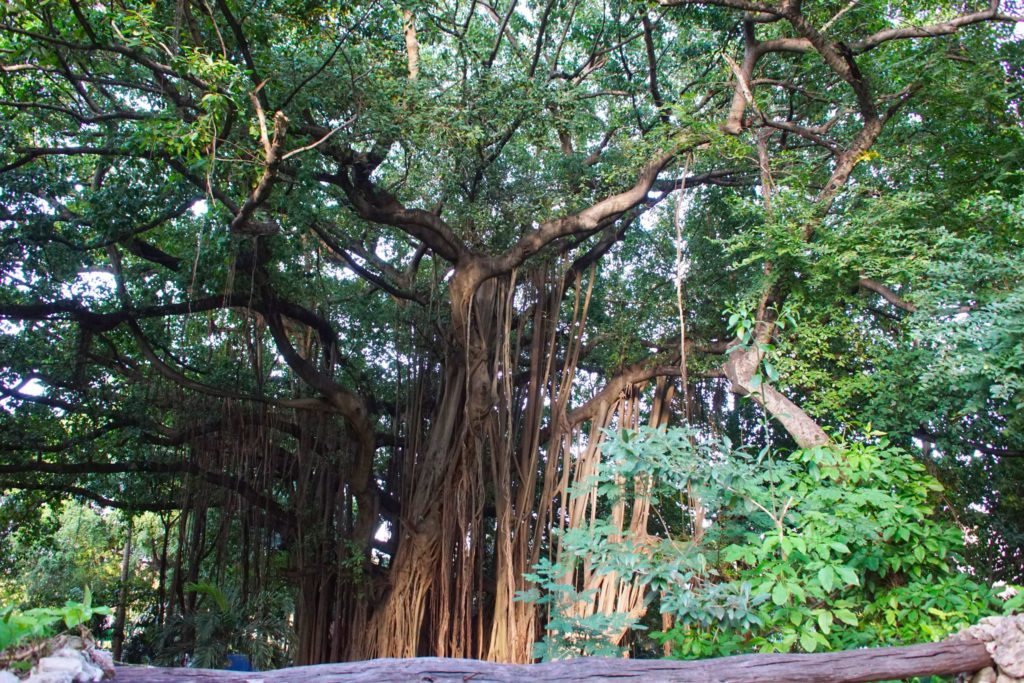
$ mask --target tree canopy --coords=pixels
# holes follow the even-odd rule
[[[888,623],[881,600],[936,573],[951,581],[1024,582],[1024,176],[1022,18],[1011,2],[728,0],[502,0],[308,2],[301,0],[8,0],[0,10],[0,512],[9,530],[30,524],[37,506],[70,497],[148,519],[158,592],[152,619],[197,634],[196,616],[227,599],[294,611],[295,663],[424,654],[526,662],[564,603],[523,600],[545,566],[547,595],[574,594],[573,619],[620,614],[638,622],[662,611],[665,641],[685,650],[710,622],[649,581],[620,570],[595,574],[599,519],[616,543],[627,537],[658,557],[644,539],[666,538],[713,556],[721,599],[735,599],[765,566],[779,570],[753,591],[819,627],[782,633],[730,615],[735,647],[827,647],[832,623],[872,624],[871,637],[895,640],[944,636],[956,619],[912,633]],[[817,519],[830,496],[861,501],[827,514],[859,540],[852,552],[856,582],[804,547],[754,548],[752,535]],[[620,444],[610,433],[684,426],[672,464],[605,476]],[[913,559],[915,541],[874,557],[867,551],[905,504],[913,510],[914,535],[938,560]],[[745,463],[746,490],[705,469],[716,458]],[[784,485],[818,497],[773,509],[761,495]],[[664,511],[650,493],[675,481],[678,501]],[[789,601],[833,600],[826,617]],[[855,584],[872,593],[862,605],[841,592]],[[589,529],[591,546],[571,543],[572,533]],[[705,478],[673,478],[692,464]],[[271,585],[294,606],[262,594]],[[862,507],[875,523],[855,525]]]

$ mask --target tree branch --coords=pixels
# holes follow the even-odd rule
[[[53,463],[35,461],[28,463],[0,464],[0,475],[37,473],[59,475],[118,474],[128,473],[137,474],[187,474],[196,476],[211,484],[235,492],[250,502],[283,520],[289,519],[290,515],[272,496],[256,488],[243,479],[218,472],[206,470],[191,462],[174,462],[140,461],[125,463],[86,462],[82,463]],[[67,486],[59,486],[53,490],[67,490]],[[171,509],[180,509],[180,504]]]
[[[80,498],[84,498],[97,503],[104,507],[137,511],[165,512],[166,511],[179,510],[183,507],[181,503],[175,502],[166,502],[138,501],[130,503],[111,499],[80,486],[48,484],[37,482],[29,482],[14,480],[0,480],[0,491],[15,489],[34,491],[40,491],[70,495]]]
[[[283,160],[282,152],[288,121],[287,117],[279,110],[274,117],[274,128],[272,137],[268,136],[265,115],[258,96],[259,86],[255,92],[250,94],[250,99],[256,109],[265,156],[263,173],[256,186],[239,209],[231,222],[230,227],[233,232],[257,235],[267,235],[276,233],[279,229],[274,222],[260,223],[251,220],[254,213],[266,200],[269,196],[277,177],[279,168]]]
[[[873,279],[863,276],[859,279],[858,284],[861,288],[877,293],[884,299],[891,304],[903,310],[913,313],[918,310],[916,305],[903,299],[894,291],[885,285]]]
[[[850,48],[856,53],[866,52],[886,42],[916,38],[928,38],[956,33],[963,27],[985,22],[1017,23],[1024,22],[1024,16],[1005,14],[998,11],[998,7],[993,7],[987,10],[961,15],[950,20],[922,26],[915,26],[882,30],[862,40],[851,43]]]
[[[643,167],[632,187],[625,191],[608,197],[573,215],[544,222],[534,231],[524,236],[510,249],[500,256],[483,258],[480,263],[480,281],[511,271],[553,241],[565,236],[595,230],[605,221],[616,218],[643,201],[663,168],[676,156],[679,149],[660,154]]]

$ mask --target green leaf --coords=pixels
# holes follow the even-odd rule
[[[787,586],[782,583],[776,583],[772,591],[772,599],[773,603],[779,606],[785,605],[790,596],[790,592]]]
[[[81,606],[70,606],[65,609],[64,616],[65,625],[69,628],[73,628],[81,624],[86,620],[85,613]]]
[[[858,575],[852,568],[845,566],[839,566],[835,568],[836,572],[843,581],[845,585],[853,585],[860,586],[860,581]]]
[[[832,567],[827,565],[818,570],[818,578],[819,582],[826,593],[830,593],[833,589],[835,580],[835,572]]]
[[[829,543],[829,546],[838,553],[846,555],[851,553],[850,549],[845,543],[833,541]]]
[[[835,609],[833,613],[835,618],[850,626],[858,626],[859,621],[856,615],[848,609],[845,608]]]
[[[800,646],[807,652],[814,652],[817,647],[818,643],[814,636],[813,632],[804,630],[800,636]]]
[[[732,563],[740,561],[747,555],[749,548],[733,544],[724,548],[721,554],[722,561]]]
[[[831,633],[831,628],[833,621],[833,616],[831,612],[822,609],[817,616],[817,623],[821,632],[827,635]]]

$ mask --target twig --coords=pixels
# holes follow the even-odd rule
[[[858,4],[859,0],[852,0],[819,29],[823,33],[827,32],[830,27],[839,19]]]
[[[356,119],[353,117],[327,133],[322,137],[316,141],[308,145],[298,148],[287,153],[281,157],[281,161],[287,160],[289,158],[302,152],[310,150],[315,148],[324,142],[333,135],[340,130],[351,123]]]

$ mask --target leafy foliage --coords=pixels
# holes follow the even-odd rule
[[[98,601],[104,604],[113,604],[117,597],[125,521],[119,515],[66,499],[55,508],[45,505],[37,510],[45,531],[29,526],[21,527],[7,539],[9,552],[16,565],[2,584],[2,598],[5,602],[26,605],[54,604],[69,594],[84,600],[80,586],[90,586]],[[141,585],[147,578],[144,565],[140,562],[137,580]],[[5,507],[15,501],[5,501]]]
[[[189,613],[173,617],[161,626],[142,619],[137,623],[126,647],[137,653],[148,653],[148,657],[136,657],[158,665],[177,666],[187,660],[191,666],[217,669],[225,667],[228,654],[246,654],[256,670],[268,670],[288,666],[289,660],[288,651],[294,640],[294,633],[289,623],[289,615],[294,608],[287,596],[279,592],[264,591],[252,597],[243,605],[235,589],[224,590],[209,582],[198,582],[187,585],[186,590],[202,597],[196,609]]]
[[[705,657],[751,651],[815,651],[939,639],[1002,607],[994,593],[963,571],[963,533],[940,516],[934,500],[942,488],[922,465],[875,433],[869,442],[849,441],[838,445],[756,457],[732,447],[727,439],[712,439],[685,428],[612,433],[605,447],[607,461],[591,484],[597,486],[606,504],[623,495],[622,481],[647,480],[661,520],[688,518],[696,504],[703,508],[706,528],[680,536],[679,524],[668,524],[656,538],[612,537],[613,527],[599,517],[590,527],[568,532],[563,540],[578,559],[600,566],[599,572],[619,572],[656,593],[661,611],[673,615],[676,625],[656,638],[671,643],[676,656]],[[607,624],[626,615],[601,615],[602,621],[572,623],[557,617],[549,625],[544,654],[563,642],[562,654],[607,632]],[[567,588],[560,582],[564,569],[542,564],[530,578],[544,590],[540,599],[557,605]]]
[[[83,591],[84,597],[82,602],[68,600],[62,608],[46,608],[38,607],[22,611],[11,607],[0,608],[0,660],[5,651],[17,647],[25,641],[45,638],[65,629],[83,629],[93,621],[94,617],[110,615],[111,609],[105,606],[93,606],[91,592],[87,586]]]
[[[218,663],[229,647],[267,663],[423,653],[528,658],[535,612],[511,600],[536,557],[563,555],[530,573],[551,619],[541,655],[617,652],[608,637],[643,620],[593,611],[593,591],[568,579],[590,563],[640,582],[678,622],[667,638],[686,654],[859,645],[859,636],[897,642],[934,637],[989,607],[984,582],[1024,580],[1024,508],[1021,251],[1024,186],[1024,46],[1011,5],[983,12],[936,0],[770,3],[753,17],[746,2],[522,1],[258,0],[74,2],[7,0],[0,11],[0,596],[21,606],[52,603],[88,583],[101,603],[123,598],[142,656]],[[661,424],[682,414],[693,431],[624,436],[606,447],[614,466],[592,481],[575,481],[577,459],[603,425]],[[803,451],[766,412],[768,389],[823,441],[873,424],[888,433]],[[605,519],[632,495],[655,495],[659,510],[642,537],[625,538]],[[568,486],[602,491],[593,525],[559,532]],[[670,384],[680,374],[690,383],[663,393],[664,415],[648,415],[649,380]],[[119,585],[119,554],[128,542],[127,518],[139,523],[126,586]],[[946,513],[980,541],[962,549]],[[731,361],[757,357],[749,379]]]
[[[570,574],[575,567],[552,563],[545,558],[534,567],[534,571],[523,575],[526,580],[539,586],[542,590],[533,589],[519,593],[515,599],[548,608],[550,617],[545,627],[545,637],[534,645],[533,657],[545,661],[555,661],[579,656],[618,657],[623,654],[624,649],[610,641],[610,634],[629,629],[641,628],[636,619],[621,613],[606,614],[601,612],[585,615],[574,614],[573,608],[579,604],[588,602],[593,598],[594,589],[579,591],[564,582],[564,577]]]

